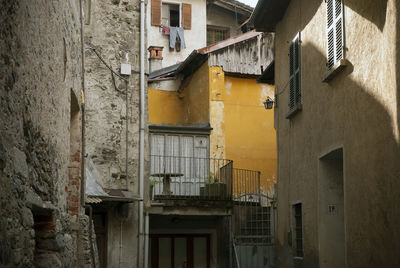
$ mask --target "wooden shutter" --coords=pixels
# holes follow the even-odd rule
[[[344,58],[344,38],[343,15],[343,4],[342,0],[326,0],[327,22],[327,31],[326,29],[327,37],[327,65],[328,69],[332,68],[336,62]]]
[[[187,4],[183,3],[182,6],[182,28],[190,30],[191,28],[191,22],[192,18],[191,13],[191,4]]]
[[[151,0],[151,25],[156,26],[161,26],[161,0]]]
[[[289,106],[290,110],[294,110],[297,105],[301,103],[301,75],[300,71],[301,67],[300,46],[300,34],[299,32],[290,44],[289,51],[289,69],[290,83],[289,102]]]

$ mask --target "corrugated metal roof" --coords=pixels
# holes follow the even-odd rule
[[[98,197],[87,196],[85,202],[91,204],[96,203],[100,203],[103,201]]]

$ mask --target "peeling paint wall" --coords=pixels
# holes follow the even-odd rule
[[[274,87],[269,85],[256,83],[255,79],[240,78],[236,78],[228,76],[223,72],[221,67],[210,67],[210,124],[213,129],[210,136],[210,154],[214,157],[226,158],[234,161],[234,167],[239,168],[261,171],[261,185],[262,191],[266,194],[273,195],[273,187],[277,180],[276,169],[277,162],[276,147],[276,136],[273,121],[273,110],[265,110],[263,103],[267,96],[273,97],[274,93]]]

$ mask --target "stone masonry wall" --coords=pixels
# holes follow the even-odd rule
[[[68,197],[72,190],[69,186],[70,148],[74,150],[76,163],[79,168],[80,136],[80,91],[81,73],[79,6],[79,0],[10,0],[0,0],[0,162],[0,267],[77,267],[76,232],[78,224],[74,224],[75,219],[69,215],[67,208],[71,205],[71,200],[67,201]],[[75,102],[75,121],[71,120],[71,102]],[[71,127],[75,128],[74,133],[70,134]],[[79,173],[75,174],[79,180]]]
[[[91,49],[85,49],[85,65],[87,86],[86,95],[86,152],[93,162],[100,174],[100,182],[104,188],[122,189],[138,194],[139,162],[140,85],[139,77],[140,59],[140,0],[93,0],[86,1],[85,12],[86,17],[85,34],[85,46],[93,47],[116,72],[120,73],[121,63],[129,63],[132,67],[132,73],[129,77],[128,94],[126,96],[126,86],[124,81],[115,76],[115,82],[117,89],[115,89],[111,72],[101,61]],[[110,216],[114,213],[109,211],[106,250],[108,267],[136,267],[138,226],[138,203],[134,202],[127,207],[129,217],[125,218]],[[147,106],[147,93],[146,95],[146,108]],[[126,133],[128,127],[128,139]],[[147,122],[147,111],[145,115]]]

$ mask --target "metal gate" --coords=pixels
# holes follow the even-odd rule
[[[274,242],[273,236],[274,222],[273,198],[260,192],[260,172],[251,170],[237,169],[233,169],[233,202],[232,235],[234,267],[241,268],[270,268],[275,267]]]

